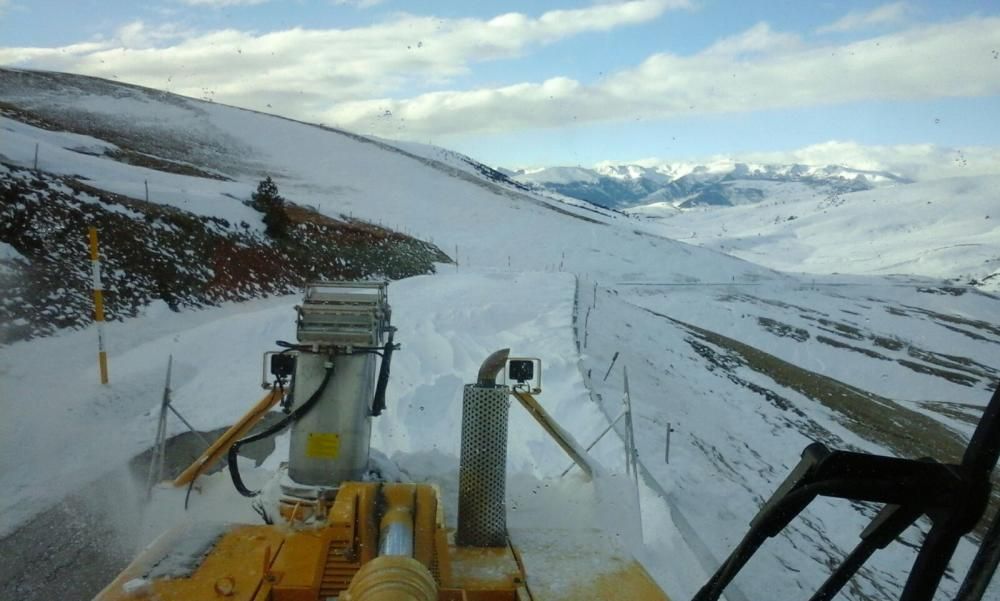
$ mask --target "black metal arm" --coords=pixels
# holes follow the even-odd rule
[[[990,491],[990,476],[1000,456],[1000,391],[997,387],[973,435],[959,464],[941,464],[929,459],[916,460],[832,450],[819,443],[810,444],[803,452],[801,460],[752,521],[748,533],[719,569],[695,596],[693,601],[717,601],[725,588],[766,540],[777,535],[818,496],[882,503],[886,505],[861,534],[861,541],[809,601],[830,601],[875,551],[885,547],[922,516],[929,516],[933,525],[922,545],[899,601],[931,601],[960,539],[974,528],[986,510]],[[970,591],[984,589],[1000,555],[1000,526],[994,524],[960,591],[960,601],[977,601]]]

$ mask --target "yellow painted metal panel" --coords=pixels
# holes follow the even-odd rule
[[[259,598],[258,593],[267,576],[271,561],[281,551],[284,535],[272,526],[243,526],[234,527],[224,534],[188,576],[146,580],[146,575],[191,533],[187,530],[178,530],[174,536],[167,536],[150,547],[141,555],[113,582],[96,597],[94,601],[135,601],[146,600],[167,601],[206,601],[224,598],[228,601],[252,601]]]
[[[329,544],[328,538],[322,529],[309,529],[290,533],[286,538],[282,551],[273,564],[273,572],[275,579],[272,594],[274,601],[297,601],[301,599],[314,599],[320,586],[323,564]]]
[[[450,552],[451,576],[449,588],[465,589],[470,595],[474,591],[508,591],[512,594],[523,579],[521,570],[510,548],[506,547],[488,548],[464,547],[451,547]]]
[[[306,446],[306,454],[308,457],[325,459],[336,459],[340,454],[341,439],[339,434],[333,433],[321,433],[313,432],[308,434]]]
[[[398,575],[388,567],[382,575],[378,561],[372,564],[378,547],[379,493],[385,491],[388,513],[412,513],[418,538],[432,540],[431,550],[419,543],[421,558],[412,562],[429,579],[436,567],[441,579],[437,601],[574,601],[581,598],[602,601],[669,601],[666,595],[614,536],[597,529],[513,529],[509,533],[512,546],[493,548],[466,548],[449,546],[436,491],[427,485],[359,483],[344,483],[329,510],[325,523],[310,529],[286,525],[258,526],[222,526],[213,531],[190,530],[166,537],[149,548],[94,601],[315,601],[341,595],[364,566],[375,572],[372,582],[408,583],[412,576]],[[178,574],[161,570],[172,558],[192,559]],[[417,507],[406,510],[414,501]]]
[[[633,560],[613,571],[604,573],[594,578],[571,584],[560,592],[546,591],[532,592],[532,601],[576,601],[580,599],[587,599],[591,601],[670,601],[665,593],[659,588],[640,564]]]

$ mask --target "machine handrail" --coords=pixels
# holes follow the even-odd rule
[[[717,571],[694,597],[693,601],[718,601],[726,587],[767,539],[777,535],[818,496],[884,503],[884,508],[861,534],[860,543],[809,600],[830,601],[875,551],[888,545],[922,516],[930,517],[933,525],[919,550],[899,601],[931,601],[960,539],[974,528],[986,511],[991,488],[990,477],[1000,457],[1000,390],[997,386],[958,464],[940,464],[930,459],[907,459],[831,450],[819,443],[810,444],[803,452],[801,460],[755,517],[747,534]],[[958,601],[978,601],[1000,560],[1000,517],[999,513],[987,534],[959,592]]]

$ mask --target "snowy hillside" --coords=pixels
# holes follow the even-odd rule
[[[1000,176],[979,176],[930,181],[874,190],[840,194],[801,193],[780,195],[756,205],[715,210],[708,208],[680,212],[668,205],[657,204],[631,209],[630,213],[650,218],[664,235],[721,251],[784,271],[813,273],[910,274],[950,280],[956,285],[970,285],[993,291],[1000,291]]]
[[[0,70],[0,158],[6,174],[32,167],[37,143],[39,172],[128,198],[142,198],[148,181],[151,201],[210,219],[260,220],[244,203],[262,176],[271,174],[288,200],[334,220],[360,218],[435,245],[455,262],[437,265],[437,274],[395,281],[388,289],[402,350],[394,360],[388,412],[375,423],[373,444],[384,472],[437,483],[454,496],[459,392],[487,353],[502,347],[543,358],[545,406],[578,439],[587,444],[620,412],[624,371],[628,368],[642,468],[638,515],[621,482],[622,440],[611,436],[594,449],[609,475],[590,485],[572,473],[560,479],[567,458],[523,415],[512,409],[509,504],[513,523],[593,521],[628,540],[633,551],[675,600],[687,599],[713,571],[810,441],[901,456],[955,459],[1000,375],[1000,298],[927,278],[793,275],[671,238],[673,219],[645,220],[537,194],[464,156],[431,147],[377,140],[280,118],[84,77]],[[112,385],[96,385],[93,327],[0,347],[0,487],[4,564],[0,569],[0,598],[57,598],[47,572],[87,570],[78,557],[94,553],[83,534],[26,551],[22,540],[52,540],[54,527],[112,530],[127,555],[152,529],[197,517],[255,517],[220,477],[209,478],[191,500],[199,511],[183,514],[183,491],[157,490],[150,513],[117,509],[113,519],[92,507],[85,524],[51,518],[60,500],[150,445],[167,357],[173,353],[175,406],[202,431],[232,422],[259,396],[260,353],[293,336],[294,295],[175,313],[159,300],[108,329]],[[869,506],[821,502],[765,549],[753,569],[738,579],[729,599],[793,598],[822,581],[833,558],[843,557],[874,512]],[[844,594],[851,600],[882,598],[899,589],[920,533],[908,532],[904,544],[881,553]],[[0,265],[23,275],[45,263],[47,256],[4,234]],[[280,460],[285,438],[279,437],[275,453],[249,476],[264,482]],[[11,202],[21,230],[44,230],[16,200]],[[961,579],[973,550],[966,539],[952,567]],[[674,426],[669,465],[663,461],[667,422]],[[895,199],[898,187],[841,196],[880,195]],[[91,210],[111,214],[122,206],[96,202]],[[583,504],[590,498],[599,509],[597,521]],[[901,208],[920,201],[900,194]]]
[[[126,144],[134,152],[173,161],[196,159],[199,169],[212,169],[231,181],[132,167],[112,155],[83,154],[66,149],[61,140],[40,146],[39,169],[57,174],[83,176],[91,186],[140,199],[148,179],[151,199],[234,221],[246,218],[247,209],[239,199],[247,197],[260,177],[271,174],[287,198],[332,216],[349,215],[401,230],[433,243],[466,266],[507,265],[508,261],[523,263],[522,250],[531,247],[531,265],[601,273],[606,280],[627,273],[637,250],[648,248],[680,257],[703,256],[712,273],[689,261],[662,262],[648,277],[781,276],[746,262],[613,225],[617,216],[560,203],[479,176],[446,163],[363,137],[247,111],[83,77],[4,70],[0,102],[14,106],[27,117],[44,118],[47,128],[60,127],[92,135],[108,131],[119,147]],[[0,153],[18,165],[32,165],[35,142],[51,138],[47,130],[29,126],[30,135],[4,135],[0,141]],[[4,116],[0,126],[9,131],[25,127]],[[572,233],[569,237],[545,235],[565,229]],[[496,242],[483,246],[484,235]]]

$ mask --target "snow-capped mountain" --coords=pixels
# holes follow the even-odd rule
[[[706,164],[668,163],[651,166],[628,164],[602,163],[591,169],[580,167],[555,167],[507,172],[514,180],[609,208],[621,209],[661,202],[682,209],[700,206],[733,206],[758,202],[778,195],[797,194],[830,194],[872,189],[879,186],[906,183],[910,180],[889,172],[863,170],[837,165],[802,165],[753,164],[733,161],[717,161]]]

